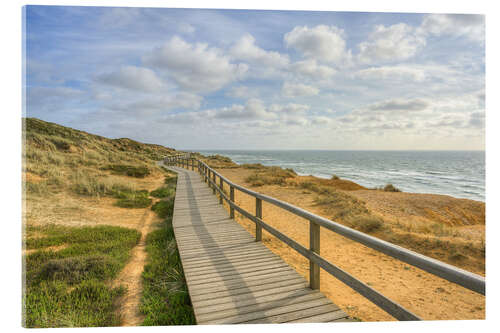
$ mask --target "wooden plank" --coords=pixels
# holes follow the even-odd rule
[[[254,260],[250,262],[246,261],[240,262],[234,263],[236,262],[226,262],[226,263],[214,266],[190,268],[189,271],[191,275],[206,274],[210,272],[222,272],[228,270],[238,270],[243,268],[258,267],[265,265],[268,265],[274,263],[280,263],[283,261],[279,258],[269,257],[264,257],[257,260]]]
[[[212,253],[218,253],[229,249],[248,244],[252,244],[252,242],[246,241],[244,242],[239,242],[231,243],[220,245],[213,246],[199,247],[184,247],[180,244],[177,244],[184,248],[183,249],[187,255],[203,253],[205,251],[212,251]]]
[[[287,321],[287,323],[309,323],[313,322],[318,323],[336,321],[338,321],[342,319],[348,319],[347,315],[342,311],[341,310],[337,310],[337,311],[322,313],[324,314],[315,315],[298,319]]]
[[[196,294],[190,294],[192,302],[196,303],[195,302],[203,300],[214,299],[231,296],[232,297],[242,294],[251,293],[258,291],[273,289],[286,286],[299,285],[306,285],[306,281],[300,277],[295,277],[290,280],[284,280],[251,286],[246,285],[245,281],[241,281],[241,286],[219,291],[213,291],[208,293]]]
[[[307,294],[299,295],[295,294],[291,297],[282,298],[273,300],[268,302],[262,302],[258,304],[249,305],[245,306],[233,307],[229,309],[225,309],[219,308],[219,310],[207,313],[202,313],[198,314],[198,320],[202,321],[206,321],[225,318],[248,313],[270,309],[276,307],[294,304],[307,301],[325,297],[319,292],[312,292]]]
[[[243,284],[240,280],[233,280],[231,283],[231,281],[223,283],[208,284],[204,284],[200,286],[193,286],[190,290],[190,295],[199,295],[209,293],[234,289],[241,288]],[[252,280],[246,279],[243,286],[248,287],[266,284],[274,282],[287,281],[297,279],[297,275],[290,273],[284,276],[280,275],[266,278],[258,277],[260,278]]]
[[[222,228],[222,230],[226,230],[225,232],[218,232],[215,234],[216,235],[203,233],[202,231],[207,231],[212,230],[214,229],[205,229],[205,228],[201,230],[192,230],[183,234],[180,231],[178,235],[176,235],[176,240],[185,239],[201,239],[208,238],[213,239],[226,237],[230,237],[234,235],[245,235],[248,237],[249,235],[243,232],[239,229],[227,230],[228,229],[226,228]]]
[[[209,273],[205,274],[201,274],[194,276],[189,275],[191,274],[186,274],[186,277],[190,276],[192,281],[202,280],[213,277],[221,277],[231,275],[238,275],[244,273],[254,273],[261,274],[261,271],[282,267],[286,267],[288,265],[282,261],[277,263],[272,263],[260,266],[259,265],[255,266],[236,269],[229,270],[220,272]]]
[[[250,262],[257,259],[267,257],[272,257],[266,252],[259,253],[244,254],[234,257],[230,257],[224,256],[218,259],[208,258],[204,260],[200,260],[190,263],[184,263],[182,267],[188,268],[195,267],[199,267],[214,266],[228,262],[232,263],[236,263],[244,261],[246,262]]]
[[[245,243],[247,244],[239,245],[229,245],[219,246],[218,248],[206,249],[205,248],[205,252],[204,252],[199,249],[192,249],[192,251],[190,251],[198,254],[198,255],[207,254],[213,255],[230,253],[233,251],[238,251],[241,249],[246,249],[251,250],[255,243]],[[186,253],[184,254],[189,255],[193,253]],[[189,249],[186,249],[187,252]],[[201,252],[203,253],[198,253]]]
[[[217,282],[225,282],[245,278],[243,279],[256,278],[264,278],[269,276],[273,274],[283,274],[289,272],[291,268],[286,266],[270,269],[264,271],[252,272],[241,273],[233,275],[223,276],[218,276],[198,281],[190,281],[189,285],[206,284]]]
[[[224,237],[205,237],[201,238],[195,237],[180,239],[177,240],[177,243],[182,243],[187,245],[190,244],[197,244],[216,243],[223,244],[230,241],[237,241],[241,240],[250,241],[248,240],[253,241],[253,238],[251,237],[247,234],[235,234],[230,236]]]
[[[195,264],[199,262],[216,262],[222,260],[230,260],[236,258],[243,258],[251,256],[258,256],[264,254],[268,255],[267,251],[259,249],[255,250],[250,253],[244,249],[240,251],[228,251],[220,253],[214,253],[208,256],[206,255],[202,255],[191,258],[184,258],[183,265],[189,266],[191,264]]]
[[[250,321],[245,322],[246,324],[259,323],[283,323],[297,319],[309,317],[315,315],[338,311],[343,312],[336,306],[330,302],[319,306],[312,307],[308,307],[295,311],[291,312],[268,317]]]
[[[301,297],[305,295],[317,295],[324,296],[318,292],[320,291],[314,291],[308,288],[296,290],[286,292],[272,293],[268,293],[267,295],[252,299],[237,299],[232,302],[217,304],[213,304],[212,306],[197,308],[197,314],[199,315],[211,313],[212,314],[228,310],[243,309],[242,312],[247,307],[254,307],[265,306],[269,304],[278,304],[281,300],[289,298],[296,298]]]
[[[189,247],[196,248],[203,248],[205,249],[211,247],[215,247],[219,248],[221,246],[229,245],[233,245],[247,243],[252,243],[254,239],[249,239],[245,237],[246,238],[239,238],[224,240],[201,240],[188,242],[184,242],[182,241],[178,242],[179,245],[184,247],[191,248]]]
[[[320,298],[313,300],[305,301],[295,304],[281,306],[259,311],[218,319],[210,320],[202,323],[209,324],[232,324],[252,322],[258,323],[259,322],[267,322],[286,321],[289,319],[293,319],[299,315],[297,312],[304,313],[303,316],[307,316],[309,314],[317,314],[318,311],[314,308],[319,308],[326,305],[329,306],[328,310],[335,311],[339,309],[326,298]],[[328,312],[321,309],[322,313]],[[277,318],[270,319],[275,316]]]
[[[205,301],[200,301],[192,305],[197,308],[204,307],[209,307],[218,304],[227,303],[231,303],[235,304],[236,302],[240,302],[244,300],[251,300],[256,303],[258,303],[260,297],[275,294],[292,291],[298,291],[306,289],[300,285],[293,285],[284,287],[272,289],[271,291],[267,290],[254,292],[254,293],[241,294],[238,298],[230,297],[222,297],[217,299],[213,299]]]

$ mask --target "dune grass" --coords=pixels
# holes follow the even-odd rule
[[[149,194],[147,190],[141,190],[137,191],[124,191],[113,194],[115,195],[113,196],[119,199],[115,203],[116,206],[124,208],[145,208],[151,205],[152,201],[149,197]]]
[[[141,235],[137,230],[110,226],[88,227],[70,227],[52,225],[43,227],[31,227],[27,229],[26,249],[38,250],[25,256],[25,285],[23,297],[25,327],[90,327],[119,325],[119,319],[115,312],[117,298],[125,293],[124,287],[112,288],[108,284],[124,266],[130,255],[130,251],[137,243]],[[46,248],[52,245],[68,245],[57,251]]]
[[[151,173],[148,167],[147,167],[143,165],[139,166],[129,165],[117,164],[113,164],[107,166],[102,169],[105,170],[110,170],[115,174],[125,175],[127,176],[139,178],[143,178]]]
[[[173,190],[167,186],[164,186],[155,190],[151,191],[150,195],[157,198],[163,198],[167,197],[172,196],[173,192]]]
[[[345,192],[340,191],[328,186],[319,185],[312,182],[303,182],[298,184],[299,187],[309,190],[318,194],[315,200],[315,204],[322,207],[326,214],[330,215],[332,220],[336,220],[346,223],[347,225],[360,231],[369,233],[374,232],[382,228],[384,224],[382,219],[374,215],[366,208],[365,203],[359,200]]]
[[[171,223],[171,217],[167,217],[164,222],[159,225],[159,229],[150,233],[147,237],[146,244],[146,250],[148,254],[147,263],[142,274],[143,284],[143,294],[140,309],[141,313],[146,316],[142,325],[146,326],[167,325],[190,325],[195,324],[194,314],[190,300],[177,248]]]
[[[151,174],[154,169],[158,169],[155,162],[160,159],[175,152],[176,150],[157,145],[140,143],[126,138],[118,139],[110,139],[33,118],[25,118],[23,122],[23,173],[39,176],[41,181],[35,182],[27,179],[25,189],[27,195],[48,196],[64,191],[68,191],[78,195],[97,197],[113,194],[113,191],[130,185],[121,183],[114,178],[108,177],[110,173],[135,178],[144,178]]]
[[[145,315],[143,326],[164,325],[190,325],[195,324],[194,313],[190,301],[172,226],[172,221],[175,193],[175,176],[167,176],[166,181],[169,185],[166,186],[168,194],[155,204],[152,208],[163,220],[158,229],[148,234],[146,241],[147,263],[142,274],[143,286],[143,293],[140,308],[141,313]]]
[[[275,185],[280,185],[282,186],[287,184],[287,179],[296,177],[298,175],[291,169],[283,169],[279,167],[265,167],[254,173],[244,180],[252,186]]]

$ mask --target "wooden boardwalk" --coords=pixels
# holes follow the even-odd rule
[[[281,323],[350,321],[347,315],[320,292],[309,288],[308,282],[278,256],[274,254],[236,222],[228,214],[212,191],[196,172],[177,167],[167,167],[178,174],[173,220],[174,231],[196,319],[198,324]]]

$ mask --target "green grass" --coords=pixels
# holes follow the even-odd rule
[[[163,198],[174,195],[173,194],[173,189],[167,186],[165,186],[152,191],[151,191],[150,195],[157,198]]]
[[[166,216],[171,216],[173,211],[173,201],[171,200],[165,201],[167,200],[161,200],[154,204],[151,209],[156,213],[157,213],[159,217],[164,218],[168,217]]]
[[[114,196],[119,199],[115,203],[116,206],[124,208],[145,208],[151,205],[152,201],[149,197],[149,194],[147,190],[142,190],[138,191],[122,191],[114,194]]]
[[[273,167],[267,167],[247,177],[245,181],[249,183],[253,186],[274,185],[278,185],[283,186],[287,184],[287,179],[296,177],[296,173],[291,169],[283,169],[279,167]]]
[[[148,175],[150,174],[150,170],[145,166],[136,166],[130,165],[116,164],[112,164],[114,165],[109,165],[102,169],[107,170],[111,170],[113,173],[133,177],[139,178],[143,178]]]
[[[115,312],[117,298],[125,293],[124,287],[112,288],[108,284],[124,266],[130,255],[130,250],[137,244],[141,234],[136,230],[112,226],[84,227],[78,228],[52,225],[44,227],[31,227],[27,229],[26,249],[39,249],[31,254],[25,256],[25,273],[26,283],[23,296],[25,327],[90,327],[119,325],[119,319]],[[43,249],[55,245],[68,245],[59,251]],[[35,232],[41,234],[41,237],[32,238],[28,236]]]
[[[146,316],[142,325],[146,326],[167,325],[194,325],[195,321],[194,314],[187,289],[171,223],[171,216],[160,225],[160,229],[152,232],[147,236],[146,245],[146,250],[148,254],[147,264],[144,268],[142,276],[143,282],[143,294],[140,309],[141,313]]]
[[[143,284],[143,293],[141,301],[140,310],[145,316],[142,326],[169,325],[195,325],[194,313],[190,301],[172,226],[172,218],[174,202],[175,186],[176,182],[169,180],[168,188],[172,190],[169,195],[155,204],[152,208],[164,221],[160,224],[158,229],[148,234],[146,241],[147,263],[142,274]],[[176,179],[173,176],[167,179]]]
[[[169,176],[165,177],[165,184],[171,187],[174,186],[175,188],[177,181],[177,176]]]

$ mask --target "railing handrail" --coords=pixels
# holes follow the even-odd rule
[[[483,295],[485,295],[485,278],[479,275],[459,268],[388,242],[366,234],[325,218],[293,205],[269,196],[253,191],[235,183],[226,178],[202,161],[194,158],[186,158],[185,153],[166,158],[193,160],[198,162],[198,168],[202,167],[219,177],[222,181],[244,193],[279,207],[304,218],[325,228],[352,240],[397,259],[424,270],[430,273]],[[214,181],[208,177],[208,181],[217,189],[222,197],[227,201],[230,206],[234,208],[257,224],[261,225],[269,232],[273,231],[278,233],[282,236],[287,237],[263,222],[260,218],[257,218],[244,210],[228,198]],[[305,248],[294,241],[290,239],[286,241],[280,238],[284,242],[290,241],[304,249],[299,249],[291,246],[295,244],[288,244],[301,254],[320,265],[323,269],[324,267],[330,265],[334,267],[330,270],[339,269],[315,253],[309,253],[303,252]],[[361,289],[370,289],[372,293],[374,290],[364,285]],[[384,301],[389,300],[385,298]],[[412,319],[418,319],[418,317]]]

